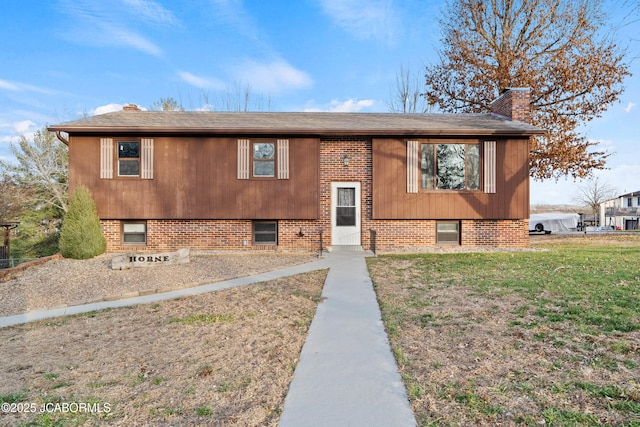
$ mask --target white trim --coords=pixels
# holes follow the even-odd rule
[[[484,193],[496,193],[496,141],[484,141]]]
[[[154,157],[154,140],[149,138],[142,138],[141,141],[141,150],[140,157],[141,165],[141,179],[153,179],[153,175],[154,171],[153,167]]]
[[[361,182],[332,182],[331,185],[331,246],[361,246]],[[337,219],[336,210],[338,203],[338,188],[355,188],[355,203],[356,213],[355,211],[356,221],[355,226],[337,226]]]
[[[277,140],[277,179],[289,179],[289,140],[285,139],[280,139],[282,140]]]
[[[419,166],[419,141],[407,141],[407,193],[418,193],[418,187],[420,171]]]
[[[245,139],[238,139],[237,168],[237,179],[242,179],[244,180],[249,179],[250,171],[250,141]]]
[[[113,146],[114,146],[112,138],[100,138],[100,179],[113,179]]]

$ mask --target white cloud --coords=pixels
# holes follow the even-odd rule
[[[133,9],[132,12],[139,17],[143,18],[148,22],[156,24],[172,26],[178,26],[180,25],[178,20],[172,12],[165,8],[160,4],[154,1],[148,0],[122,0],[125,5]]]
[[[0,80],[0,89],[3,89],[14,92],[34,92],[42,94],[55,94],[58,92],[33,85],[22,83],[16,82],[12,82],[5,80]]]
[[[400,25],[400,20],[393,0],[319,0],[323,12],[331,18],[336,24],[355,37],[359,39],[376,39],[388,42],[392,42],[395,37],[396,30]]]
[[[607,153],[615,153],[616,147],[613,140],[609,139],[588,139],[588,142],[596,145],[593,145],[592,151],[603,151]]]
[[[20,90],[19,86],[14,83],[4,80],[0,80],[0,89],[3,89],[13,91],[20,91]]]
[[[15,136],[9,135],[0,135],[0,144],[7,144],[13,143],[16,142],[17,138]],[[0,145],[0,146],[1,148],[2,146]]]
[[[629,102],[625,109],[625,112],[629,113],[636,105],[635,103],[631,102]]]
[[[101,106],[98,106],[97,108],[92,111],[92,115],[99,115],[122,110],[123,106],[122,104],[112,103]]]
[[[221,21],[234,27],[243,34],[252,38],[254,38],[256,25],[251,17],[244,8],[241,0],[211,0],[211,4],[214,9],[215,16]]]
[[[211,79],[194,75],[194,74],[184,71],[179,71],[178,74],[181,79],[187,83],[198,88],[203,89],[221,89],[225,87],[225,84],[221,81],[217,79]]]
[[[163,53],[162,49],[142,36],[125,28],[103,25],[108,35],[104,40],[105,44],[111,44],[117,46],[121,46],[130,47],[157,57],[161,57]]]
[[[30,120],[26,120],[18,122],[17,122],[13,125],[16,132],[21,135],[34,130],[31,128],[33,128],[37,127],[36,123]]]
[[[360,111],[364,108],[373,106],[374,102],[373,100],[363,100],[359,101],[354,99],[350,99],[346,101],[340,102],[336,100],[332,100],[331,104],[332,106],[330,111],[337,112],[356,112]]]
[[[180,24],[173,14],[158,3],[151,0],[122,0],[118,2],[98,2],[87,0],[61,0],[58,9],[67,16],[65,28],[60,31],[61,36],[73,42],[97,46],[105,46],[128,47],[158,57],[162,56],[163,50],[139,32],[144,24],[173,28]],[[139,31],[135,31],[130,28],[135,28]]]
[[[290,90],[301,89],[311,86],[313,82],[312,78],[305,72],[295,68],[284,60],[276,60],[272,62],[262,63],[252,60],[246,60],[240,65],[235,68],[234,73],[242,83],[246,83],[253,89],[263,92],[274,94],[285,92]]]
[[[349,99],[345,101],[332,100],[326,107],[311,107],[305,108],[304,112],[358,112],[365,108],[368,108],[374,106],[375,102],[374,100],[363,100]]]
[[[617,194],[620,195],[640,190],[640,164],[632,164],[626,163],[621,165],[612,166],[610,170],[600,171],[597,174],[602,181],[608,183],[617,190]]]

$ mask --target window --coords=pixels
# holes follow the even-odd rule
[[[118,176],[140,176],[140,142],[118,142]]]
[[[337,188],[336,224],[336,226],[356,226],[356,199],[355,201],[356,192],[356,188]]]
[[[437,228],[436,242],[439,244],[453,244],[455,245],[460,243],[459,222],[438,222],[436,226]]]
[[[252,178],[256,178],[260,179],[265,178],[289,179],[290,168],[289,167],[289,139],[278,139],[274,141],[238,139],[237,154],[237,179],[242,180],[248,180]]]
[[[124,222],[122,225],[122,240],[123,244],[129,244],[146,245],[146,222]]]
[[[100,138],[100,179],[113,179],[115,172],[117,177],[138,177],[141,179],[153,179],[154,161],[154,140],[151,138],[141,138],[140,141],[123,141],[114,143],[113,138]],[[116,165],[114,168],[114,161]]]
[[[271,142],[255,142],[253,145],[253,177],[275,177],[275,160],[276,154],[275,143]]]
[[[254,244],[263,245],[277,245],[277,221],[255,221],[253,224],[253,240]]]
[[[422,144],[421,149],[420,167],[421,179],[421,189],[426,190],[480,190],[481,174],[480,148],[480,144]]]
[[[632,207],[632,198],[630,197],[628,198],[627,199],[627,207]]]

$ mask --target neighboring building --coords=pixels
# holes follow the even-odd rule
[[[612,227],[619,230],[638,230],[640,227],[639,223],[640,213],[640,191],[625,194],[613,199],[607,201],[600,204],[600,210],[601,226]]]
[[[91,189],[110,252],[142,249],[165,250],[186,247],[217,250],[275,249],[285,251],[316,251],[322,230],[324,247],[349,246],[372,248],[370,229],[376,231],[376,247],[381,252],[416,251],[439,244],[456,244],[474,246],[524,247],[528,245],[529,189],[529,138],[544,131],[529,125],[529,90],[511,88],[493,103],[494,114],[264,113],[170,112],[140,111],[133,105],[119,111],[50,127],[69,147],[69,176],[70,190],[81,183]]]

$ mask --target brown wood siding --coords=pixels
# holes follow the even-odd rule
[[[113,179],[100,179],[100,136],[76,136],[69,137],[70,170],[69,175],[71,189],[80,184],[87,186],[92,192],[99,215],[102,219],[317,219],[319,214],[319,140],[311,138],[289,139],[289,179],[259,179],[237,180],[237,138],[193,137],[164,137],[144,136],[154,140],[154,150],[153,179],[118,177],[115,171]],[[114,143],[124,140],[141,140],[130,137],[113,137]],[[113,166],[118,167],[116,158]]]
[[[419,189],[417,193],[407,193],[407,150],[406,141],[401,139],[381,139],[374,138],[372,143],[373,157],[373,219],[521,219],[529,217],[529,181],[528,158],[529,143],[527,138],[515,139],[497,139],[496,170],[496,191],[493,195],[480,191],[447,191],[443,190],[425,191]],[[485,140],[471,139],[441,139],[442,143],[481,143]],[[420,142],[436,143],[440,140],[428,139]]]

